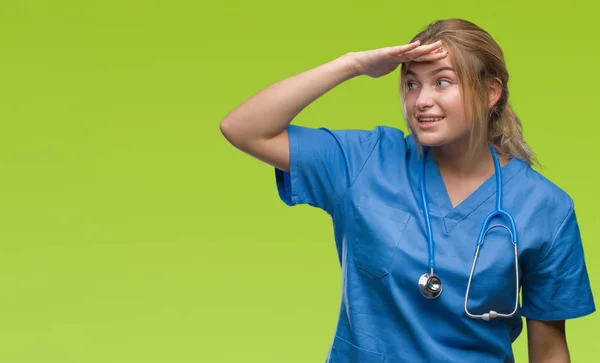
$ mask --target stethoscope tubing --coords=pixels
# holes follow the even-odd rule
[[[478,236],[474,258],[468,281],[465,297],[464,308],[465,312],[469,317],[490,320],[490,318],[501,317],[508,318],[514,315],[518,308],[519,279],[518,258],[518,241],[516,225],[514,219],[509,213],[502,209],[502,198],[503,194],[502,177],[502,172],[496,151],[493,146],[490,146],[495,168],[496,190],[496,208],[485,219]],[[482,314],[473,314],[468,311],[468,299],[474,271],[479,255],[480,249],[484,243],[485,237],[490,230],[497,227],[506,228],[511,236],[511,241],[514,247],[516,285],[516,297],[514,310],[510,313],[506,314],[496,312],[492,310],[488,313]],[[434,247],[432,229],[426,194],[425,177],[425,158],[427,150],[424,148],[419,171],[419,178],[423,210],[427,231],[429,266],[430,274],[424,274],[419,281],[419,287],[424,296],[430,299],[438,297],[441,293],[441,281],[435,274],[435,266]],[[433,294],[429,291],[425,290],[426,283],[423,282],[431,278],[437,278],[440,283],[440,290]],[[491,221],[495,217],[503,217],[510,223],[510,228],[500,224],[489,226]]]

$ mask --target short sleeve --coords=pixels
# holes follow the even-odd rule
[[[368,159],[380,139],[380,127],[370,130],[331,130],[324,128],[313,128],[294,125],[289,125],[287,129],[289,141],[290,163],[290,169],[289,173],[276,168],[275,173],[278,192],[282,201],[289,206],[300,204],[307,204],[324,210],[330,213],[338,200],[344,196]]]
[[[521,314],[528,318],[538,320],[563,320],[575,318],[590,314],[596,311],[584,257],[584,252],[576,215],[571,201],[569,210],[556,233],[549,250],[540,259],[536,266],[523,277]]]

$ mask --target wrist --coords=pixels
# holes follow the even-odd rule
[[[355,60],[352,53],[347,53],[332,61],[335,65],[337,69],[338,66],[345,79],[350,79],[361,75],[361,72],[359,71],[358,64]]]

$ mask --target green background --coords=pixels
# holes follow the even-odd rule
[[[286,207],[277,196],[273,169],[233,148],[221,135],[218,124],[228,112],[267,85],[326,62],[348,52],[402,44],[435,19],[457,17],[471,20],[490,32],[503,48],[509,69],[512,104],[524,122],[525,136],[545,167],[541,172],[574,197],[593,286],[600,280],[598,188],[598,65],[597,13],[592,1],[570,1],[550,5],[545,1],[367,1],[228,1],[223,3],[186,0],[140,1],[48,1],[4,0],[0,4],[0,106],[0,362],[324,362],[333,336],[340,302],[340,276],[330,220],[326,214],[308,206]],[[305,109],[293,122],[299,125],[370,129],[379,124],[404,128],[395,74],[376,79],[358,77],[341,85]],[[568,340],[574,362],[589,362],[598,351],[594,326],[600,322],[597,314],[567,323]],[[526,332],[514,344],[517,361],[526,361]]]

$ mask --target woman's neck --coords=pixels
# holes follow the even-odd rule
[[[483,144],[478,146],[476,151],[472,153],[467,153],[467,146],[463,145],[446,145],[432,148],[432,153],[441,173],[453,179],[476,179],[483,178],[485,179],[494,174],[495,170],[489,144]],[[501,166],[504,166],[509,160],[499,154],[498,156]]]
[[[450,145],[446,145],[432,148],[432,153],[437,165],[453,207],[455,207],[461,203],[489,178],[495,173],[495,167],[489,146],[490,145],[484,144],[471,154],[467,153],[466,148],[451,147]],[[500,166],[504,166],[509,160],[499,155]]]

